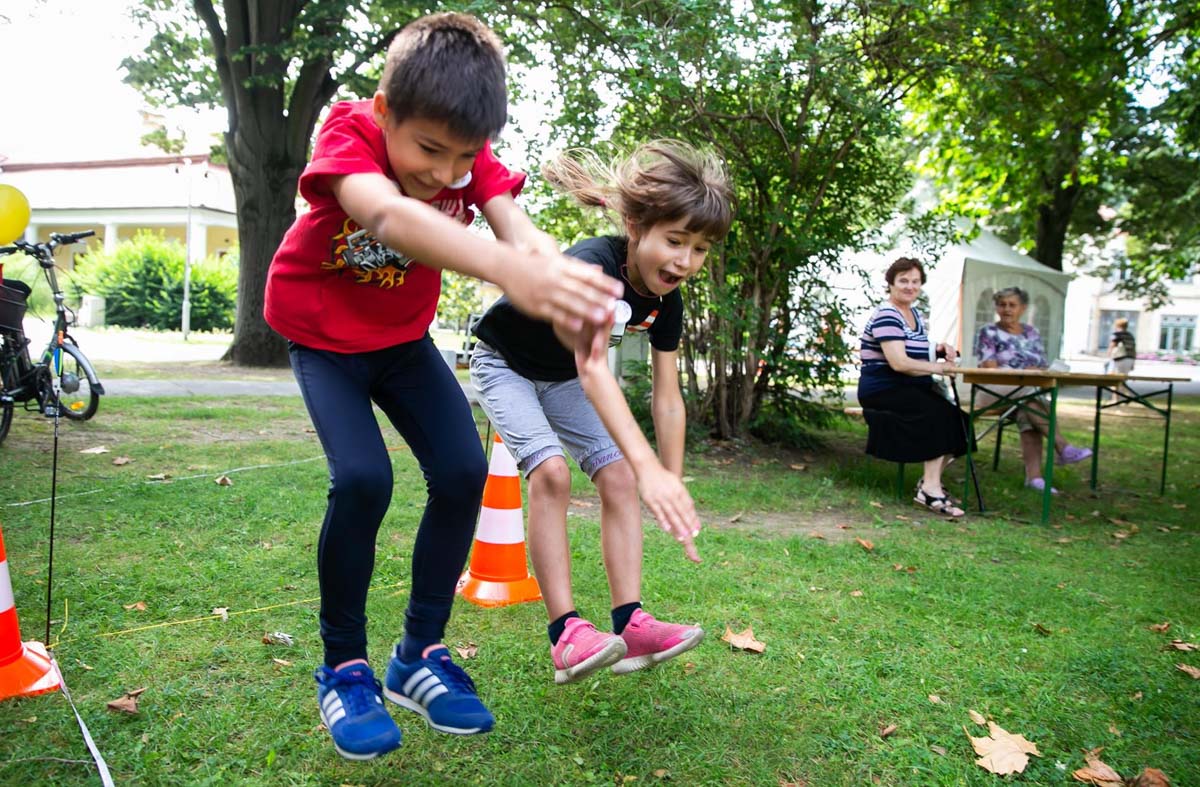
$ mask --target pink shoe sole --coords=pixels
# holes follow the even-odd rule
[[[684,638],[671,648],[661,651],[625,658],[612,665],[612,671],[617,675],[626,674],[650,667],[679,655],[694,648],[700,644],[704,637],[704,631],[698,628],[694,628],[684,634]]]
[[[564,669],[555,669],[555,683],[560,685],[576,682],[599,670],[618,662],[627,653],[627,646],[623,639],[613,636],[601,649],[585,660]]]

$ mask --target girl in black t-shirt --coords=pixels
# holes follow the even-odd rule
[[[548,181],[583,205],[610,211],[625,235],[585,240],[566,253],[600,267],[625,283],[623,324],[613,327],[613,336],[646,330],[652,347],[653,409],[658,457],[640,431],[607,364],[604,337],[586,329],[575,335],[525,316],[503,298],[479,321],[470,372],[480,403],[529,481],[529,551],[547,609],[556,683],[571,683],[609,665],[618,675],[648,667],[696,647],[704,635],[699,627],[660,622],[641,608],[642,528],[639,496],[664,529],[676,537],[691,560],[700,561],[693,542],[701,526],[682,480],[686,412],[678,381],[677,352],[682,330],[682,300],[677,287],[700,269],[711,246],[726,235],[731,222],[730,188],[719,160],[679,142],[647,143],[611,166],[588,151],[571,151],[543,169]],[[566,518],[570,497],[570,476],[563,447],[595,484],[601,500],[602,551],[610,587],[613,633],[601,632],[576,612],[572,592]]]

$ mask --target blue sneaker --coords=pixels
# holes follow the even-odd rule
[[[336,671],[325,665],[313,673],[318,685],[317,695],[321,719],[330,732],[335,748],[340,755],[350,760],[369,760],[398,748],[401,744],[401,731],[388,713],[380,695],[381,685],[368,665],[353,664]]]
[[[443,646],[437,646],[420,659],[410,663],[403,662],[394,654],[389,663],[384,690],[384,697],[423,716],[431,727],[442,732],[465,735],[491,731],[495,719],[479,699],[471,678],[451,660],[449,651]]]

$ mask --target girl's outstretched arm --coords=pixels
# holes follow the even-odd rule
[[[585,328],[574,337],[573,347],[581,385],[608,431],[629,462],[637,479],[640,497],[662,528],[673,535],[683,547],[687,557],[694,562],[701,562],[693,540],[700,532],[700,522],[693,502],[679,475],[668,470],[658,459],[635,421],[617,381],[609,369],[606,361],[607,343],[597,345],[595,332],[607,338],[609,327],[599,330]]]

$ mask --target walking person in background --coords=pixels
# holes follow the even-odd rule
[[[981,328],[976,338],[975,353],[981,368],[1044,369],[1050,366],[1042,338],[1035,326],[1021,322],[1029,302],[1028,292],[1018,287],[1009,287],[997,291],[993,297],[998,320]],[[1044,437],[1049,434],[1049,400],[1044,396],[1025,402],[1030,409],[1017,409],[1016,417],[1021,438],[1022,454],[1026,477],[1025,486],[1042,492],[1045,488],[1042,467]],[[1074,464],[1092,456],[1091,449],[1069,445],[1059,429],[1053,436],[1059,464]],[[997,396],[981,391],[976,402],[981,408],[997,401]],[[988,386],[1000,393],[1016,391],[1016,386]]]
[[[581,240],[565,252],[624,282],[622,320],[616,331],[648,333],[652,351],[652,409],[658,448],[657,458],[634,420],[602,349],[583,332],[567,332],[519,313],[507,299],[498,300],[474,329],[479,341],[471,359],[471,378],[480,404],[514,456],[529,485],[529,541],[531,558],[546,604],[551,655],[557,684],[577,681],[607,665],[619,674],[646,668],[697,646],[704,635],[699,627],[661,622],[641,608],[643,540],[640,498],[662,526],[682,544],[689,559],[700,562],[692,539],[700,530],[693,503],[682,481],[686,415],[678,378],[677,352],[682,333],[683,301],[677,288],[701,269],[712,246],[727,234],[731,221],[731,191],[719,159],[678,142],[664,141],[645,144],[611,167],[589,152],[568,153],[543,169],[549,182],[584,205],[611,210],[625,234]],[[577,612],[572,592],[567,517],[571,489],[565,453],[569,453],[595,485],[601,500],[601,546],[610,588],[612,633],[600,631]]]
[[[1108,349],[1108,356],[1111,362],[1111,372],[1121,374],[1129,374],[1134,368],[1136,357],[1136,340],[1134,336],[1129,330],[1129,321],[1125,318],[1119,318],[1114,321],[1112,333]]]
[[[471,542],[487,470],[480,439],[463,390],[427,334],[439,299],[441,268],[497,282],[517,306],[566,330],[578,330],[586,321],[602,328],[610,321],[619,285],[594,267],[562,257],[553,239],[536,229],[514,201],[526,178],[497,161],[489,143],[505,125],[508,112],[503,51],[495,34],[471,16],[447,13],[425,16],[404,28],[390,44],[380,87],[371,100],[337,103],[323,124],[298,187],[312,209],[298,217],[276,252],[267,281],[265,318],[289,343],[291,364],[329,464],[328,506],[317,545],[321,629],[325,664],[315,672],[320,716],[341,756],[366,761],[399,747],[402,734],[382,703],[383,696],[423,716],[434,729],[469,735],[489,731],[495,723],[466,673],[452,661],[442,639]],[[367,664],[366,601],[374,566],[377,531],[392,499],[392,465],[373,407],[378,407],[408,444],[422,471],[428,496],[412,550],[412,579],[402,638],[391,653],[384,687]],[[474,206],[482,211],[499,242],[470,233]]]

